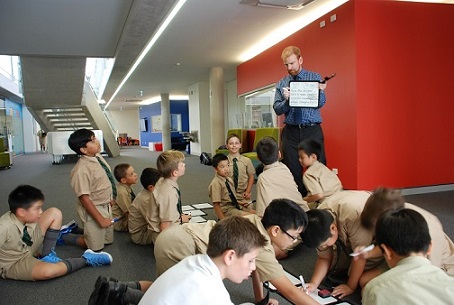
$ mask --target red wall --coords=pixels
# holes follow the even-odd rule
[[[305,68],[326,75],[336,72],[338,76],[329,82],[327,90],[327,103],[322,110],[324,134],[329,168],[339,168],[339,175],[345,187],[352,189],[371,189],[381,185],[396,187],[410,187],[454,183],[454,174],[451,170],[454,164],[453,151],[454,122],[451,118],[454,112],[454,103],[449,100],[453,96],[451,75],[454,71],[454,61],[451,56],[454,44],[454,5],[428,4],[387,1],[350,1],[254,58],[240,65],[237,70],[238,94],[242,94],[278,81],[286,72],[279,55],[283,48],[293,44],[301,47]],[[329,23],[329,16],[337,13],[337,21]],[[325,20],[327,27],[319,29],[320,20]]]

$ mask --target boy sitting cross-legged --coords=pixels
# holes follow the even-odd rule
[[[111,264],[112,258],[110,254],[103,252],[96,253],[91,250],[86,250],[80,258],[59,259],[54,250],[60,230],[62,221],[62,214],[60,210],[53,207],[43,211],[44,195],[39,189],[29,185],[20,185],[9,194],[8,201],[11,210],[0,217],[0,276],[3,278],[32,281],[37,280],[46,280],[62,276],[78,270],[87,265],[94,266]]]
[[[227,156],[221,153],[217,153],[212,159],[212,165],[215,172],[215,176],[209,186],[209,195],[213,203],[215,213],[220,220],[227,216],[254,214],[254,210],[248,207],[248,203],[245,201],[238,201],[232,179],[229,176],[229,160]]]

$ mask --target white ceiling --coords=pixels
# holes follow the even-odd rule
[[[137,107],[136,103],[124,103],[123,100],[146,99],[158,96],[162,93],[173,95],[186,95],[189,86],[195,83],[208,80],[210,67],[224,67],[225,82],[236,79],[236,66],[243,62],[242,54],[269,34],[277,29],[283,33],[281,39],[286,38],[285,25],[293,20],[302,18],[307,11],[337,1],[333,0],[317,0],[301,10],[289,10],[280,8],[260,7],[240,4],[240,0],[187,0],[176,16],[138,67],[112,101],[110,109]],[[176,0],[20,0],[0,0],[0,54],[29,56],[98,57],[116,57],[116,63],[102,99],[109,100],[144,46],[170,11]],[[296,31],[303,26],[291,25],[290,30]],[[139,91],[143,91],[143,96],[139,97]],[[282,0],[290,3],[296,0]]]

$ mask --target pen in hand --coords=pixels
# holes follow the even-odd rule
[[[375,245],[373,244],[370,245],[364,248],[359,252],[356,252],[350,253],[350,256],[354,256],[352,257],[359,256],[361,254],[372,251],[374,249]]]
[[[300,279],[303,290],[307,295],[308,293],[307,288],[303,277],[304,276],[300,275],[299,278]]]

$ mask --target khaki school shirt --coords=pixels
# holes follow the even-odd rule
[[[122,183],[118,183],[117,186],[117,196],[115,202],[115,203],[112,207],[112,211],[113,217],[120,217],[124,215],[124,213],[128,212],[132,202],[132,195],[131,197],[132,190],[131,186]]]
[[[160,220],[160,222],[165,222],[169,221],[173,223],[177,222],[181,216],[178,210],[178,194],[177,189],[179,189],[177,182],[167,178],[160,178],[156,184],[153,193],[157,207]]]
[[[366,191],[357,191],[343,190],[327,198],[323,203],[319,205],[318,209],[324,209],[329,211],[333,214],[338,230],[338,237],[345,245],[348,252],[351,253],[357,246],[367,246],[372,243],[374,234],[373,230],[368,230],[361,225],[360,216],[364,208],[365,203],[369,197],[371,193]],[[377,266],[383,262],[383,257],[368,260],[366,264],[366,271]]]
[[[236,190],[236,195],[238,202],[246,202],[247,200],[243,198],[242,194],[246,191],[248,183],[249,177],[251,175],[255,175],[255,169],[250,159],[241,155],[235,156],[229,156],[228,157],[230,165],[229,168],[229,174],[233,182],[233,158],[237,157],[238,171],[238,187]]]
[[[209,196],[213,202],[219,202],[222,210],[227,207],[234,206],[228,192],[227,188],[225,184],[226,180],[228,180],[233,193],[234,191],[233,180],[229,177],[223,177],[216,173],[208,188]]]
[[[71,185],[78,198],[83,195],[89,195],[90,200],[92,201],[94,205],[102,205],[110,202],[112,198],[112,186],[105,171],[96,158],[83,155],[79,159],[71,172]],[[102,156],[99,155],[102,161],[110,168],[109,166]]]
[[[269,236],[267,231],[261,222],[261,218],[256,215],[248,215],[243,217],[248,219],[257,227],[261,234],[265,236],[266,240],[266,245],[260,250],[258,255],[256,259],[256,270],[261,282],[270,281],[285,275],[284,270],[282,266],[276,258],[276,255]]]
[[[129,211],[128,224],[130,233],[133,234],[144,231],[144,228],[154,232],[160,232],[160,222],[159,211],[154,198],[153,193],[145,189],[144,189],[138,193],[131,206]]]
[[[326,198],[339,191],[342,190],[342,185],[340,180],[337,175],[327,168],[323,163],[317,161],[308,168],[305,172],[303,176],[303,182],[305,186],[308,191],[308,195],[323,194],[324,198],[320,199],[320,203],[327,199]]]
[[[262,217],[266,208],[273,199],[284,198],[292,200],[296,203],[305,211],[309,210],[307,203],[302,197],[294,180],[293,176],[287,166],[279,161],[265,166],[263,172],[259,175],[257,183],[256,215]]]
[[[22,240],[24,225],[16,216],[15,214],[9,211],[0,217],[0,276],[4,277],[5,271],[14,263],[27,256],[33,255],[39,251],[42,245],[43,237],[37,224],[38,223],[26,223],[27,230],[34,244],[31,246],[26,245]]]

